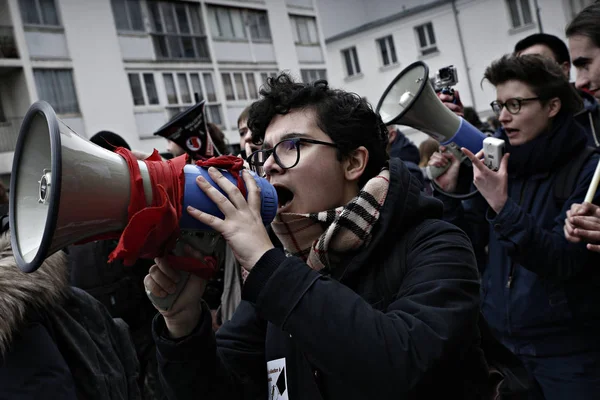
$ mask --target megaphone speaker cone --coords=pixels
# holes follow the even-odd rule
[[[474,153],[478,152],[483,147],[483,140],[486,136],[466,121],[449,110],[438,98],[429,80],[429,69],[425,63],[418,61],[405,68],[391,83],[384,92],[377,106],[376,110],[387,125],[395,124],[408,126],[425,133],[437,140],[442,144],[448,144],[453,142],[462,147],[466,147]]]

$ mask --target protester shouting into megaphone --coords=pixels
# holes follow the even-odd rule
[[[563,223],[570,206],[583,201],[599,158],[598,154],[588,157],[580,170],[576,170],[574,190],[566,199],[557,197],[562,173],[586,151],[586,136],[582,127],[574,121],[573,115],[583,104],[556,62],[537,55],[517,56],[506,56],[492,63],[485,71],[485,78],[496,88],[496,100],[490,104],[502,124],[500,138],[505,140],[507,151],[498,171],[488,170],[480,160],[482,153],[475,154],[463,149],[474,165],[473,183],[479,190],[481,196],[463,202],[435,193],[445,203],[446,217],[468,233],[479,256],[483,294],[482,313],[494,336],[521,361],[535,382],[531,387],[532,398],[563,399],[574,395],[579,399],[595,399],[599,390],[600,354],[597,350],[597,337],[600,333],[600,316],[594,308],[600,299],[597,255],[588,251],[583,243],[568,243],[563,232]],[[453,164],[438,183],[451,191],[457,177],[454,155],[437,153],[430,161],[430,165]],[[586,364],[594,367],[584,371],[572,366]]]
[[[261,92],[262,99],[252,105],[248,123],[255,141],[263,146],[248,157],[249,165],[278,189],[279,211],[271,227],[285,249],[274,248],[259,216],[260,203],[256,183],[244,172],[248,201],[213,168],[208,172],[225,194],[200,179],[197,184],[223,212],[223,219],[188,208],[187,213],[221,234],[249,274],[242,291],[242,301],[229,323],[225,323],[214,336],[205,304],[201,300],[204,281],[192,276],[169,312],[161,310],[153,325],[163,385],[170,398],[244,398],[347,399],[416,397],[431,398],[453,395],[458,398],[474,398],[477,392],[474,381],[487,375],[476,347],[479,284],[474,258],[468,239],[460,230],[438,219],[442,211],[440,202],[422,195],[418,184],[400,160],[387,158],[387,131],[379,116],[359,95],[330,89],[325,80],[306,85],[294,82],[286,73],[269,80]],[[146,287],[157,297],[175,291],[177,275],[164,259],[160,259],[145,280]]]

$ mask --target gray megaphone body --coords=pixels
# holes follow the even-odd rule
[[[386,125],[403,125],[411,127],[423,132],[445,145],[460,161],[465,157],[460,148],[465,147],[475,154],[483,148],[483,141],[487,136],[465,120],[448,109],[438,98],[430,82],[428,65],[418,60],[407,67],[397,75],[384,92],[377,105],[376,110]],[[443,174],[449,165],[443,168],[431,167],[427,168],[428,177],[432,180]]]
[[[105,233],[122,231],[129,223],[128,208],[130,201],[130,173],[126,160],[119,155],[94,144],[80,137],[59,119],[50,105],[42,100],[33,104],[28,111],[22,124],[15,152],[12,170],[9,213],[13,252],[18,266],[25,272],[34,272],[49,255],[67,246]],[[186,182],[182,204],[190,204],[202,210],[208,206],[197,202],[206,202],[206,197],[196,185],[188,185],[187,180],[195,180],[203,168],[187,164],[184,169]],[[265,179],[254,176],[261,189],[263,208],[263,223],[270,224],[277,210],[277,195],[275,189]],[[152,204],[153,188],[148,168],[143,161],[137,161],[143,182],[144,193],[147,205]],[[181,218],[180,225],[183,233],[207,230],[203,224],[194,225],[190,220]],[[209,206],[214,208],[214,203],[210,202]]]

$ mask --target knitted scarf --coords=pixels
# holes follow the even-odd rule
[[[383,169],[379,175],[369,180],[354,199],[344,206],[331,210],[316,213],[306,214],[282,213],[277,215],[271,225],[275,233],[283,245],[287,255],[300,257],[313,269],[318,271],[329,272],[336,267],[342,256],[347,253],[356,251],[369,244],[372,237],[372,231],[380,215],[380,211],[385,201],[389,186],[389,169]]]

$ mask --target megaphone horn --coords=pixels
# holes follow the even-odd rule
[[[429,80],[429,68],[423,61],[417,61],[408,66],[397,75],[384,92],[377,105],[376,110],[386,125],[398,124],[408,126],[423,132],[437,140],[443,145],[455,144],[451,147],[457,148],[465,147],[475,154],[483,148],[483,141],[486,137],[483,133],[465,120],[452,112],[439,100]],[[444,170],[440,170],[437,174],[438,177]]]
[[[9,212],[12,246],[17,264],[25,273],[35,271],[49,255],[71,244],[108,233],[121,233],[130,221],[132,188],[138,184],[132,185],[132,167],[122,156],[94,144],[80,137],[57,117],[51,106],[43,101],[38,101],[29,108],[21,127],[13,161],[10,189]],[[206,168],[189,164],[176,170],[172,161],[160,162],[170,166],[152,164],[134,159],[133,164],[142,182],[138,192],[148,207],[157,201],[154,197],[165,189],[158,189],[154,172],[158,167],[172,181],[179,182],[181,177],[181,204],[176,206],[182,209],[188,205],[222,218],[220,210],[194,183],[199,174],[219,189],[208,175]],[[268,225],[274,217],[277,209],[277,195],[275,189],[265,179],[253,176],[261,189],[263,222]],[[182,233],[211,231],[208,227],[191,218],[183,210],[180,220],[175,222]],[[231,173],[221,171],[229,180],[236,183]]]

